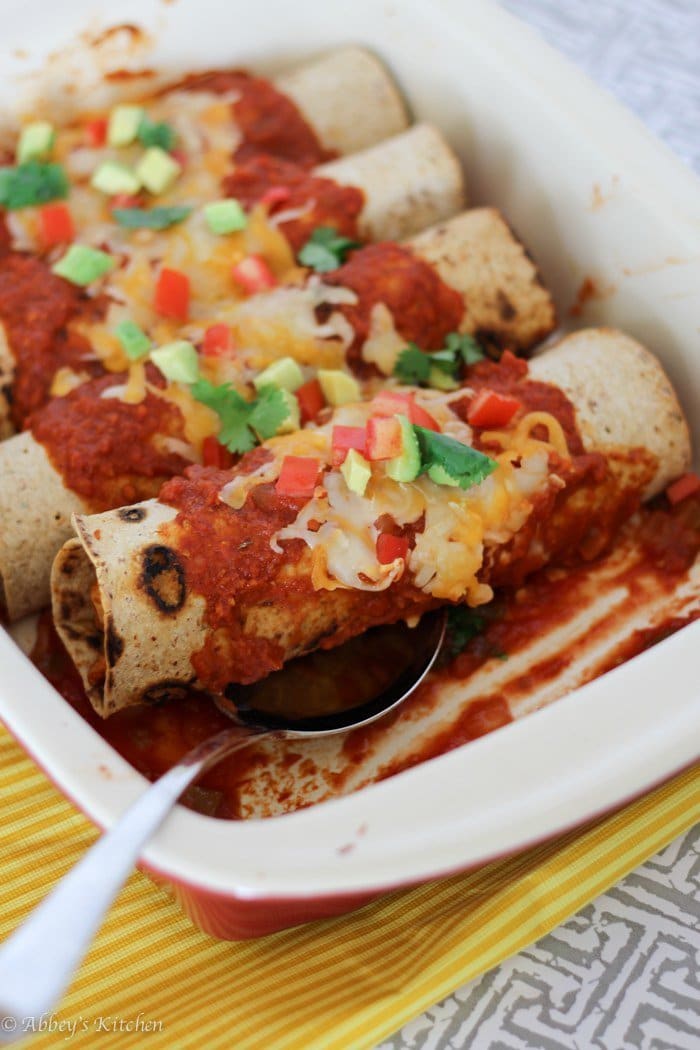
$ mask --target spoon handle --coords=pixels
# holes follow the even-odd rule
[[[30,1019],[49,1011],[63,994],[103,920],[104,916],[138,859],[144,845],[166,817],[182,793],[207,767],[226,755],[247,746],[252,738],[264,735],[259,731],[232,727],[204,741],[146,790],[126,811],[109,832],[105,833],[24,922],[0,947],[0,1043],[10,1043],[25,1036]]]

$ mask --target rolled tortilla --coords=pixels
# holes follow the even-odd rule
[[[363,241],[403,240],[434,224],[447,220],[465,206],[465,191],[463,174],[459,161],[440,132],[430,124],[417,124],[403,133],[361,152],[319,166],[314,172],[344,185],[356,187],[364,192],[365,203],[358,221]]]
[[[71,514],[76,513],[89,513],[89,506],[66,487],[41,444],[27,431],[0,444],[0,567],[0,599],[12,621],[37,609],[37,595],[45,595],[47,570],[60,546],[71,533]]]
[[[556,322],[553,300],[544,285],[536,266],[497,208],[484,207],[467,211],[452,220],[426,230],[409,241],[415,253],[435,266],[443,281],[464,296],[466,307],[461,329],[476,336],[482,343],[525,353],[530,350],[554,329]]]
[[[53,612],[57,629],[82,676],[94,707],[104,716],[129,704],[177,695],[184,685],[200,684],[191,659],[206,648],[218,655],[232,684],[241,671],[226,663],[227,648],[208,624],[206,599],[187,586],[187,565],[173,544],[175,508],[154,500],[92,517],[75,515],[77,538],[67,541],[54,563],[52,581]],[[519,531],[507,542],[496,533],[486,537],[480,582],[517,583],[523,574],[556,559],[583,552],[586,557],[598,553],[602,521],[617,501],[621,513],[632,511],[635,501],[626,502],[626,493],[652,495],[685,470],[690,460],[688,428],[661,365],[647,350],[619,332],[593,330],[576,334],[539,358],[529,377],[547,383],[563,376],[587,452],[602,453],[609,469],[605,479],[594,479],[584,493],[575,485],[560,492],[551,515],[533,533],[521,528],[527,544],[519,544]],[[336,644],[374,624],[418,613],[441,602],[427,599],[421,605],[389,598],[352,589],[312,590],[308,584],[312,560],[305,549],[299,559],[281,567],[279,580],[291,573],[300,586],[300,598],[275,602],[275,581],[250,605],[231,599],[246,644],[262,654],[269,643],[287,659],[318,646]],[[631,405],[645,405],[658,425],[642,432],[632,414],[619,412],[623,395]],[[589,364],[591,353],[604,355],[608,384],[599,384]],[[96,586],[104,630],[98,629],[93,597]],[[585,553],[592,531],[594,547]]]
[[[519,345],[529,345],[532,329],[529,318],[529,308],[535,309],[545,297],[550,304],[552,323],[554,314],[549,296],[534,278],[534,267],[498,212],[493,209],[477,209],[436,227],[411,243],[438,269],[442,270],[463,297],[466,309],[463,328],[467,331],[478,330],[477,321],[498,293],[489,288],[489,280],[496,281],[502,293],[516,299],[516,288],[523,289],[516,315],[507,319],[500,330],[490,332],[507,345],[510,338]],[[34,542],[42,517],[51,518],[55,492],[61,492],[61,508],[70,504],[77,515],[85,512],[84,500],[68,490],[56,469],[45,454],[28,458],[15,452],[16,437],[0,444],[0,478],[13,462],[15,472],[22,475],[22,487],[29,495],[24,503],[17,506],[10,487],[3,486],[4,506],[0,504],[0,532],[6,533],[0,548],[0,576],[4,589],[10,618],[15,619],[41,608],[49,602],[51,564],[60,544],[70,537],[70,528],[63,517],[63,533],[54,537],[58,542],[53,550],[36,545],[36,566],[29,585],[22,578],[22,559],[15,554]],[[457,242],[461,247],[460,257],[465,259],[464,275],[452,257]],[[471,263],[478,252],[484,260],[484,274]],[[453,227],[472,241],[465,246],[452,232]],[[480,240],[488,230],[488,254],[484,255]],[[36,511],[31,504],[31,492],[41,504]],[[10,531],[3,525],[7,519],[14,523]],[[30,444],[35,440],[27,434],[24,440]],[[524,327],[524,335],[518,336],[520,324]]]
[[[371,53],[363,48],[352,46],[332,51],[275,79],[275,86],[294,101],[325,147],[345,155],[364,149],[400,132],[409,124],[405,105],[393,79],[383,64]]]

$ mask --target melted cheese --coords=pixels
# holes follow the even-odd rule
[[[261,368],[282,356],[290,356],[302,364],[328,368],[343,367],[346,350],[354,336],[353,330],[342,314],[334,310],[327,322],[319,323],[315,311],[322,303],[339,304],[356,302],[355,293],[347,289],[324,285],[317,277],[311,277],[303,287],[283,286],[250,298],[234,306],[226,315],[226,321],[232,326],[236,343],[247,364],[253,368]]]
[[[491,600],[492,590],[478,579],[487,547],[505,544],[522,528],[531,513],[535,496],[563,483],[549,469],[549,453],[560,452],[561,426],[547,413],[529,413],[512,428],[499,431],[502,452],[496,457],[497,467],[483,482],[468,489],[437,485],[425,475],[408,484],[394,481],[387,476],[381,464],[373,463],[373,475],[363,497],[349,491],[339,470],[326,472],[323,483],[292,524],[280,530],[272,539],[273,550],[282,551],[285,540],[302,540],[312,553],[312,584],[317,589],[349,588],[372,591],[384,590],[408,572],[412,583],[431,597],[477,605]],[[325,427],[275,440],[272,459],[252,475],[231,481],[219,497],[236,507],[242,506],[253,485],[276,480],[284,455],[318,455],[311,434],[324,454],[322,462],[328,463],[332,424],[362,426],[372,408],[366,404],[344,406]],[[381,565],[375,554],[379,520],[388,515],[400,528],[424,520],[406,560],[398,559],[390,565]],[[452,410],[443,394],[429,399],[430,410],[443,416]],[[469,429],[452,413],[454,428],[460,440],[468,439]],[[544,424],[552,443],[530,437],[531,429]]]
[[[392,314],[384,303],[376,303],[372,308],[370,316],[370,323],[369,334],[362,347],[362,357],[367,363],[374,364],[384,376],[392,376],[398,356],[406,346],[406,342],[400,337],[395,328]]]
[[[58,369],[53,378],[50,390],[51,397],[61,397],[66,395],[90,378],[88,372],[77,372],[70,368],[65,366]]]

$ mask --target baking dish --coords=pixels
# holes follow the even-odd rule
[[[687,416],[696,420],[700,387],[695,348],[700,321],[695,292],[700,269],[700,206],[696,180],[631,118],[505,13],[483,2],[402,3],[401,7],[302,3],[293,9],[272,1],[259,13],[182,0],[176,5],[124,3],[119,15],[152,31],[153,51],[132,48],[127,57],[133,65],[175,70],[238,63],[272,68],[349,40],[373,47],[394,70],[416,116],[437,122],[465,161],[472,203],[498,203],[538,259],[566,324],[610,323],[626,329],[658,353],[682,395]],[[195,922],[217,937],[253,936],[356,906],[381,892],[473,866],[582,822],[640,792],[697,758],[700,723],[700,685],[692,656],[698,633],[696,625],[555,704],[474,743],[354,794],[284,816],[236,823],[220,822],[180,808],[143,856],[146,868],[172,886]],[[58,785],[90,818],[107,827],[143,787],[143,780],[59,698],[4,634],[0,638],[0,713],[5,723]],[[14,76],[89,24],[91,4],[74,1],[55,12],[31,2],[15,15],[0,56],[4,104],[14,101]],[[584,303],[576,297],[586,278],[598,294]],[[12,52],[32,41],[29,59]]]

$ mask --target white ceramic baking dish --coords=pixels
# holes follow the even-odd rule
[[[118,19],[147,26],[153,32],[154,52],[132,56],[136,64],[172,69],[242,65],[270,70],[340,43],[357,42],[375,49],[397,76],[415,115],[441,126],[465,162],[472,203],[498,204],[536,256],[565,320],[584,277],[592,278],[600,294],[586,304],[576,324],[609,323],[622,327],[658,352],[680,392],[690,421],[700,421],[700,193],[696,179],[630,116],[519,23],[485,0],[352,1],[272,0],[256,5],[214,0],[122,1]],[[144,864],[174,886],[194,920],[219,937],[255,935],[318,916],[340,912],[388,889],[473,866],[577,824],[636,795],[696,759],[700,737],[700,626],[696,624],[555,704],[456,751],[341,799],[273,819],[225,823],[179,808],[144,853]],[[60,788],[95,822],[108,827],[146,783],[55,693],[4,632],[0,631],[0,717]],[[17,98],[16,78],[90,24],[97,6],[86,0],[65,0],[59,5],[27,0],[4,4],[0,102],[10,104]]]

